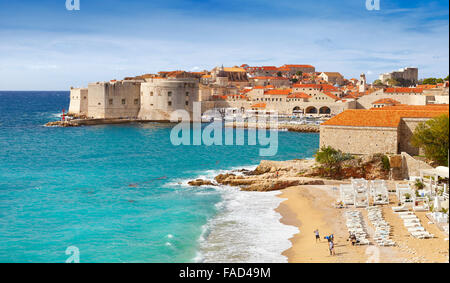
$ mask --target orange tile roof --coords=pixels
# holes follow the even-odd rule
[[[436,88],[440,85],[438,84],[436,85],[418,85],[417,88],[427,89],[431,89]]]
[[[314,66],[310,65],[304,65],[286,64],[281,67],[299,68],[314,68]]]
[[[257,103],[259,104],[255,104],[250,107],[252,108],[266,108],[266,103]]]
[[[302,92],[297,92],[299,93],[293,93],[287,96],[287,98],[297,98],[308,99],[312,97],[308,95],[307,94]]]
[[[321,89],[322,87],[321,85],[317,84],[294,84],[293,87],[296,88],[312,88]]]
[[[288,80],[288,78],[281,77],[267,76],[261,76],[257,77],[254,77],[250,79],[265,80]]]
[[[371,127],[385,127],[396,128],[402,118],[432,118],[444,114],[448,115],[449,113],[448,108],[447,111],[440,110],[434,111],[422,111],[400,110],[383,111],[365,110],[347,110],[325,122],[321,125],[338,126],[348,126]],[[387,109],[380,108],[381,109],[385,110]]]
[[[427,105],[400,105],[388,106],[381,108],[374,108],[370,110],[399,110],[420,111],[449,111],[449,105],[447,104],[431,104]]]
[[[333,92],[339,91],[339,88],[336,87],[332,85],[327,84],[324,84],[320,86],[322,87],[324,91],[328,91]]]
[[[380,99],[374,102],[371,103],[374,104],[394,104],[392,105],[400,104],[400,102],[396,100],[390,98],[386,98],[384,99]]]
[[[384,92],[387,93],[422,93],[423,91],[423,89],[421,88],[415,88],[401,87],[398,87],[394,88],[386,88]]]
[[[263,93],[266,95],[289,95],[292,91],[292,89],[269,89],[271,90],[267,90]]]
[[[339,96],[338,98],[336,95],[334,95],[329,92],[324,92],[324,94],[331,98],[335,100],[339,100]]]
[[[246,72],[246,70],[242,68],[238,67],[225,67],[224,70],[226,72]]]

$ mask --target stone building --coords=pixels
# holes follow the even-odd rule
[[[434,97],[423,95],[424,90],[421,88],[414,88],[399,87],[395,88],[391,88],[381,89],[373,92],[369,94],[358,97],[357,102],[357,109],[368,109],[372,108],[373,103],[381,99],[391,99],[396,101],[401,104],[412,105],[425,105],[430,104],[430,102]]]
[[[141,84],[140,97],[141,104],[138,115],[137,115],[140,120],[169,121],[171,113],[176,110],[182,109],[188,111],[192,118],[193,103],[199,101],[199,81],[195,78],[179,78],[167,77],[169,78],[157,79],[155,78],[149,79]]]
[[[270,85],[276,88],[288,88],[290,87],[292,83],[291,82],[288,78],[275,76],[257,76],[259,77],[254,77],[250,78],[250,85],[253,86],[268,86]]]
[[[68,112],[68,114],[75,115],[87,115],[88,113],[88,89],[86,88],[71,88],[70,91],[70,104]]]
[[[115,118],[136,118],[140,108],[140,94],[141,80],[131,80],[117,81],[113,80],[109,82],[102,82],[90,83],[88,86],[88,107],[87,116],[93,118],[100,118],[104,119]]]
[[[413,133],[418,124],[436,116],[449,114],[448,105],[438,106],[394,106],[379,108],[368,110],[347,110],[325,122],[321,125],[320,134],[320,146],[330,146],[346,153],[357,154],[372,154],[376,153],[391,154],[397,154],[405,152],[411,155],[419,155],[419,149],[412,146],[410,142]]]
[[[344,84],[344,77],[338,72],[322,72],[318,77],[329,83],[333,85],[337,85],[336,84],[340,86]]]
[[[397,70],[399,71],[394,71],[389,73],[385,73],[380,75],[379,78],[383,84],[387,84],[387,82],[391,79],[408,81],[412,84],[417,84],[418,82],[418,68],[410,67],[406,67],[408,68],[404,68]]]

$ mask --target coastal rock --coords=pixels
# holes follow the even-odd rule
[[[282,190],[288,188],[288,187],[304,185],[324,185],[324,182],[322,180],[306,179],[302,179],[298,180],[276,180],[261,182],[253,182],[253,184],[249,186],[243,187],[241,187],[241,190],[246,191],[257,191],[264,192]]]
[[[78,125],[73,123],[69,121],[57,121],[53,122],[50,122],[44,125],[47,127],[77,127]]]
[[[326,177],[332,179],[338,180],[354,178],[363,178],[367,180],[384,179],[389,179],[389,170],[386,169],[383,163],[383,155],[379,154],[375,154],[371,155],[364,155],[360,157],[348,160],[343,161],[335,165],[332,170],[320,164],[307,172],[302,176],[315,177]]]
[[[229,173],[227,174],[220,174],[215,177],[216,182],[222,184],[223,184],[223,181],[231,177],[235,177],[237,175]]]
[[[189,180],[188,185],[193,186],[214,186],[215,184],[208,180],[198,179],[196,180],[190,181]]]

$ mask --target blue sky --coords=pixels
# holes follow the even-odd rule
[[[81,11],[66,11],[65,0],[0,0],[0,90],[66,90],[71,86],[86,86],[88,82],[115,79],[163,70],[197,70],[210,69],[217,65],[233,66],[245,63],[251,65],[312,64],[319,71],[339,71],[347,78],[358,77],[361,72],[366,73],[370,81],[376,79],[378,74],[407,66],[419,66],[419,77],[447,77],[449,66],[449,1],[394,1],[380,0],[381,7],[380,11],[368,11],[365,4],[366,0],[305,0],[152,0],[148,1],[128,0],[80,0]]]

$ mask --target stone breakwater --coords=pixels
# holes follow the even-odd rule
[[[296,125],[283,123],[279,123],[275,125],[271,126],[268,122],[266,125],[266,129],[275,128],[279,130],[285,130],[293,132],[314,133],[319,133],[320,131],[320,126],[318,125]],[[225,127],[240,128],[259,128],[262,126],[257,123],[247,122],[227,122],[226,124],[225,122]]]
[[[74,120],[58,121],[50,122],[44,125],[47,127],[71,127],[90,126],[99,125],[118,124],[141,123],[145,123],[156,122],[163,123],[166,121],[151,121],[147,120],[127,119],[72,119]],[[167,123],[169,122],[168,120]]]

